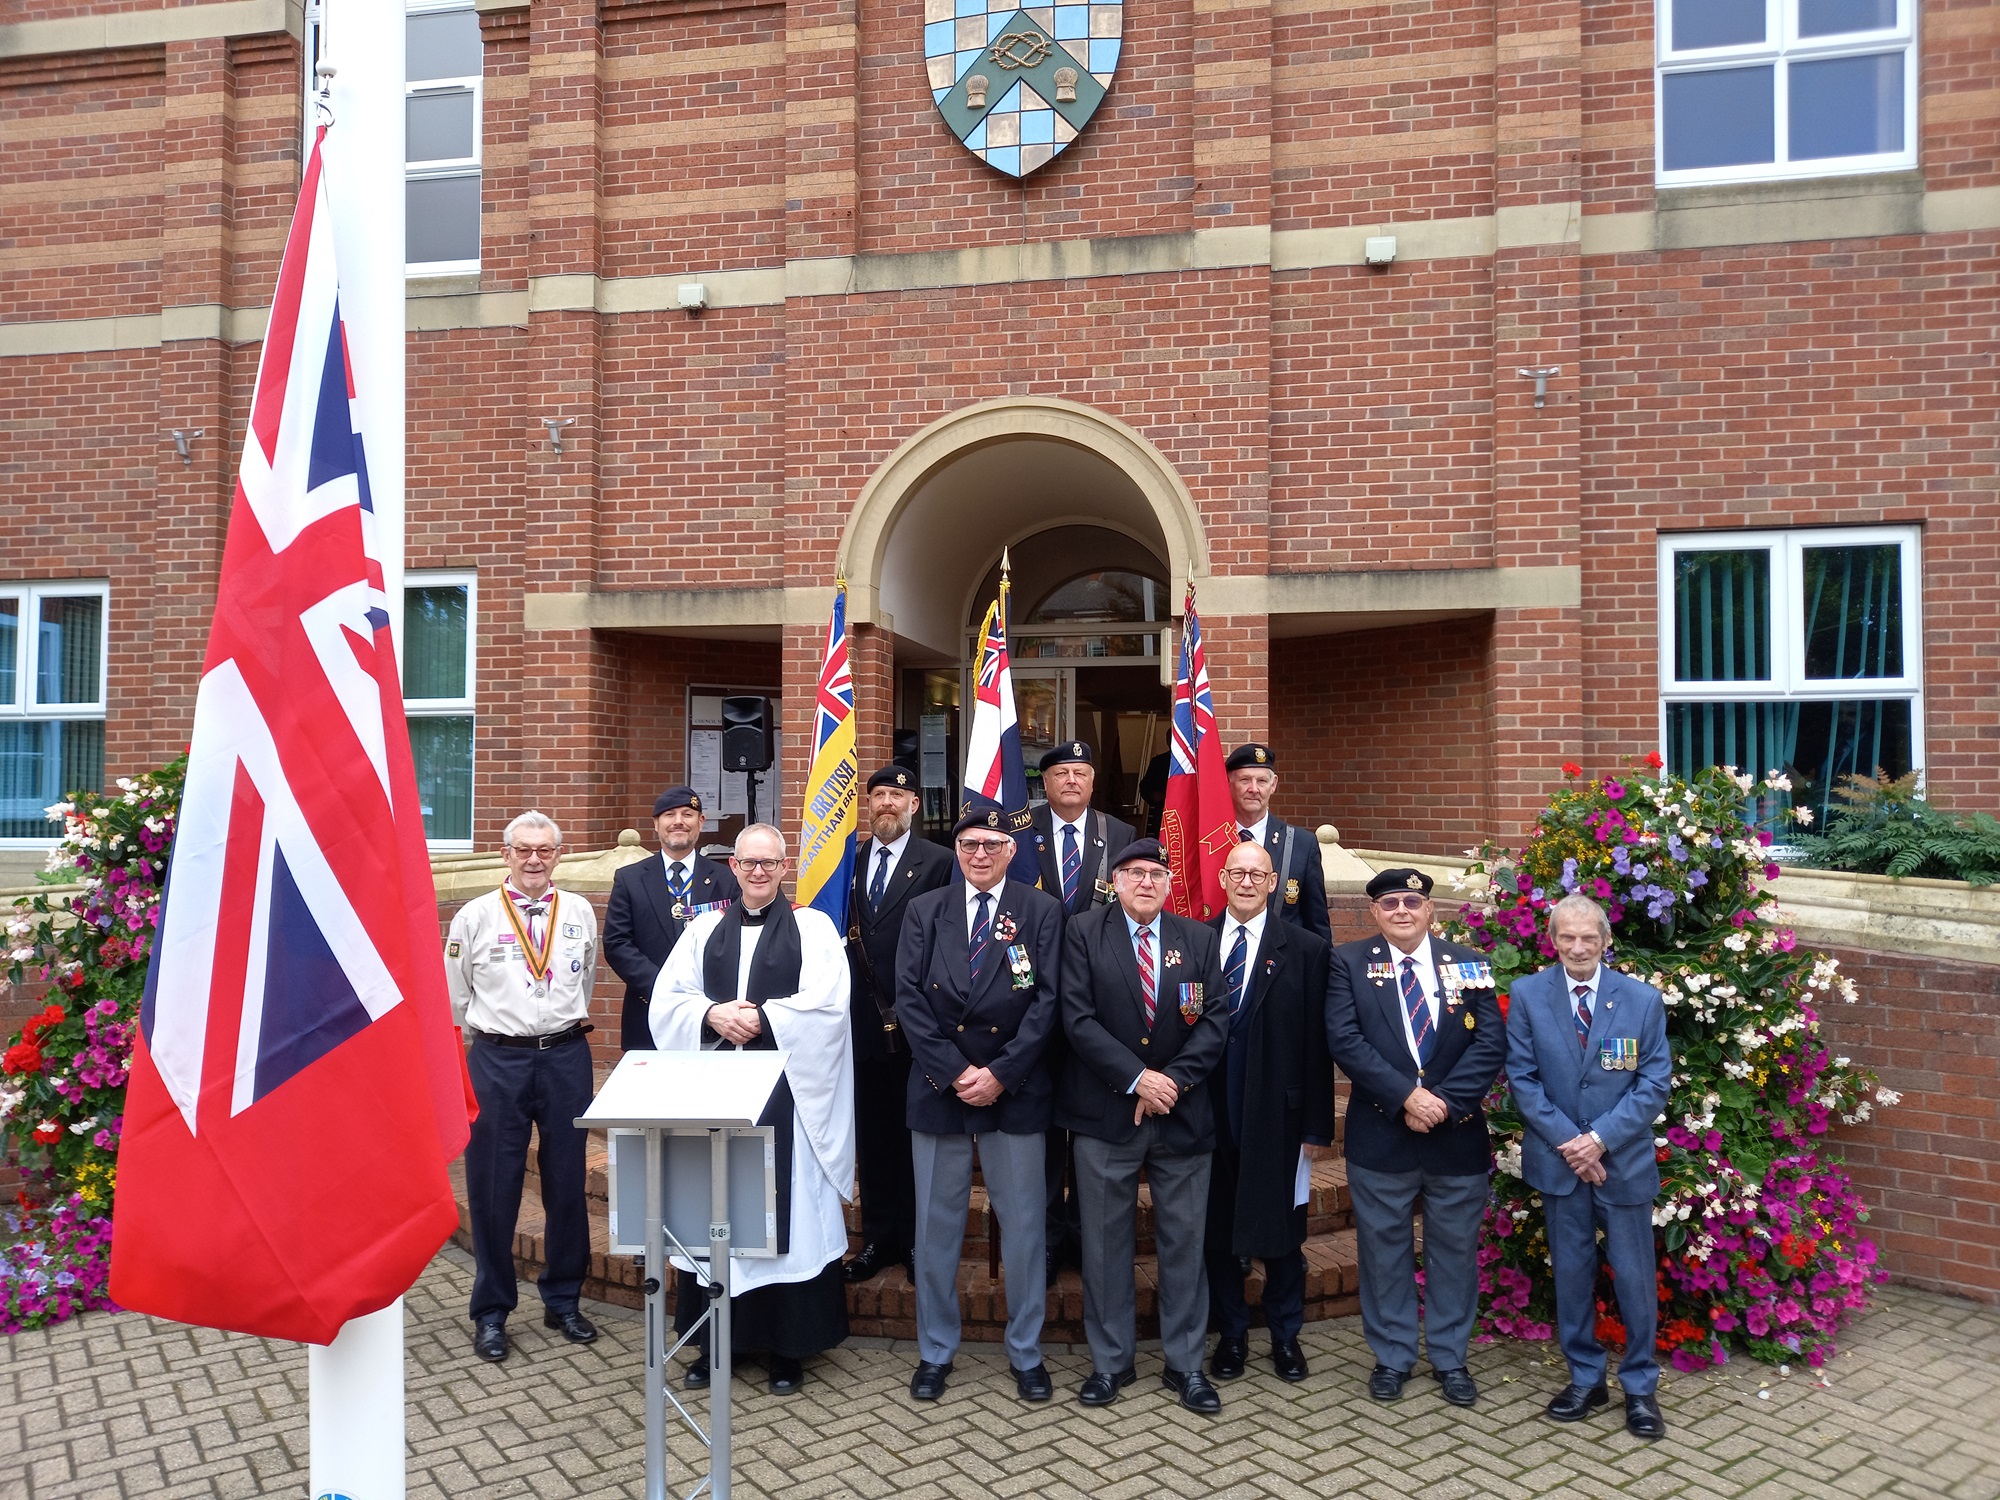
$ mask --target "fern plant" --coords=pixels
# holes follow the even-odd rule
[[[1788,841],[1808,866],[1852,872],[1957,880],[1983,886],[2000,880],[2000,821],[1986,813],[1957,814],[1924,797],[1918,772],[1891,779],[1878,768],[1876,774],[1843,776],[1831,795],[1840,805],[1831,812],[1824,834],[1794,833]]]

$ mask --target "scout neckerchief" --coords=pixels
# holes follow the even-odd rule
[[[544,984],[550,969],[559,902],[558,894],[552,884],[544,898],[531,898],[516,889],[510,882],[503,892],[503,909],[527,965],[531,985]],[[533,941],[531,924],[525,923],[516,905],[520,903],[536,904],[546,899],[547,910],[539,946]]]

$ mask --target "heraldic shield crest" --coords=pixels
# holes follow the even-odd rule
[[[1105,97],[1117,68],[1122,44],[1122,0],[1023,5],[1017,0],[925,0],[925,53],[934,100],[953,134],[971,151],[999,171],[1020,179],[1046,164],[1078,137]]]

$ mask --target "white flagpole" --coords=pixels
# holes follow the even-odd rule
[[[335,69],[329,92],[334,122],[327,135],[330,200],[347,335],[392,630],[401,657],[405,511],[405,0],[322,0],[326,29],[323,56]],[[359,1500],[405,1500],[407,1471],[403,1304],[400,1298],[390,1307],[347,1323],[330,1346],[309,1348],[309,1496]]]

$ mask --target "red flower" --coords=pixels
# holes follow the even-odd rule
[[[43,1056],[38,1046],[28,1041],[23,1041],[8,1049],[0,1059],[0,1072],[24,1075],[32,1075],[40,1072],[43,1066]]]
[[[59,1123],[45,1120],[35,1128],[32,1134],[34,1141],[44,1145],[52,1145],[60,1139],[62,1129]]]
[[[1663,767],[1663,759],[1658,751],[1648,753],[1645,759],[1648,766],[1656,771]]]
[[[1502,990],[1497,993],[1497,1005],[1503,1020],[1507,1019],[1509,1008],[1509,991]]]
[[[47,1033],[62,1023],[66,1018],[66,1011],[59,1004],[51,1004],[23,1025],[22,1040],[31,1045],[39,1047]]]
[[[1567,761],[1562,764],[1561,769],[1565,776],[1574,778],[1582,775],[1582,768],[1577,762]]]

